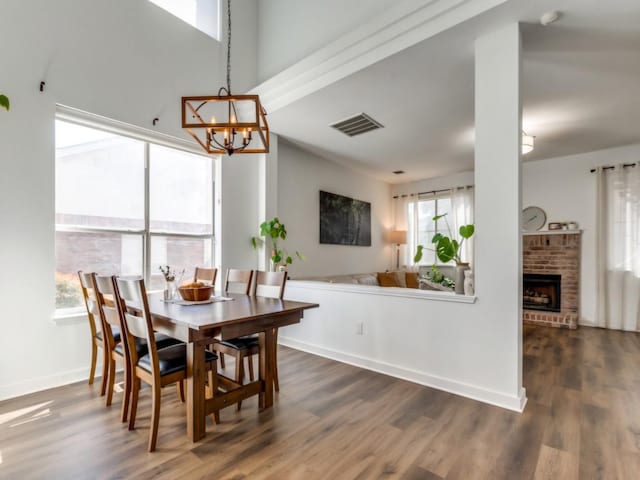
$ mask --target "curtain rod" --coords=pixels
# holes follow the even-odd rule
[[[394,195],[392,198],[394,199],[407,197],[412,196],[416,196],[430,194],[434,194],[451,191],[457,189],[467,189],[474,188],[474,186],[472,185],[468,185],[466,186],[456,187],[445,189],[435,190],[415,193],[398,195]]]
[[[623,168],[630,167],[634,167],[638,164],[636,163],[630,163],[626,164],[623,164],[622,166]],[[602,170],[610,170],[615,169],[615,166],[606,166],[602,167]],[[594,168],[590,170],[590,173],[593,173],[597,171],[597,170],[598,169]]]

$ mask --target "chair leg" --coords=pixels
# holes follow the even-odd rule
[[[161,388],[158,383],[154,382],[151,389],[152,391],[152,404],[151,427],[149,441],[149,446],[148,451],[153,452],[156,447],[157,438],[159,421],[161,398]]]
[[[112,402],[114,388],[116,369],[115,361],[112,357],[108,359],[108,380],[107,391],[106,406],[111,406]]]
[[[140,387],[140,379],[134,376],[132,380],[131,393],[131,401],[129,419],[129,430],[133,430],[135,427],[135,423],[137,411],[138,399]]]
[[[92,339],[91,361],[90,368],[90,376],[89,374],[88,384],[91,385],[94,383],[94,379],[96,367],[97,359],[97,349],[96,340]],[[104,395],[103,391],[100,395]],[[103,383],[104,386],[104,380]],[[104,379],[104,374],[103,377]]]
[[[244,361],[242,356],[239,351],[236,355],[236,382],[243,384],[244,378]],[[242,404],[240,400],[237,404],[237,411],[240,411]]]
[[[208,388],[209,398],[215,397],[218,392],[217,364],[215,360],[212,363],[211,368],[208,372]],[[220,415],[218,410],[213,413],[213,419],[216,425],[220,423]]]
[[[279,392],[278,366],[277,358],[278,344],[277,340],[278,334],[278,329],[276,328],[273,336],[275,345],[273,350],[274,354],[273,363],[273,373],[274,387],[276,392]]]
[[[179,380],[176,384],[176,388],[179,399],[180,399],[181,403],[185,403],[185,399],[184,382]]]
[[[220,365],[223,370],[225,367],[225,363],[224,354],[220,352],[219,355],[220,361]]]
[[[102,360],[102,381],[100,384],[100,397],[104,396],[104,395],[107,390],[107,381],[111,372],[109,372],[109,352],[103,348],[102,350],[104,354]],[[91,359],[92,368],[95,372],[95,359]],[[97,349],[95,342],[92,348]]]
[[[254,374],[253,359],[253,355],[249,355],[246,357],[247,359],[249,374],[249,378],[252,383],[254,380]]]
[[[128,417],[129,406],[131,393],[131,374],[130,367],[125,359],[124,364],[124,389],[122,405],[121,412],[121,422],[126,422]]]

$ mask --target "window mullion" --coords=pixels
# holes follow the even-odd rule
[[[143,250],[143,269],[145,282],[148,286],[151,281],[151,246],[150,223],[150,144],[145,141],[144,154],[144,222],[145,228]]]

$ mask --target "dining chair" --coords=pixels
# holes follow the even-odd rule
[[[197,282],[199,281],[207,284],[214,285],[216,280],[217,274],[217,268],[196,267],[194,275],[193,282]]]
[[[97,294],[94,288],[93,279],[94,273],[85,273],[82,271],[78,271],[78,275],[81,289],[87,313],[91,335],[91,363],[88,384],[92,385],[94,381],[96,366],[97,362],[98,348],[101,348],[103,353],[103,368],[100,395],[104,396],[106,392],[106,388],[108,380],[109,357],[108,348],[105,344],[107,340],[103,334],[103,324],[98,308]],[[112,331],[113,340],[119,342],[120,340],[120,330]]]
[[[107,385],[107,406],[112,405],[112,400],[116,375],[115,364],[116,360],[122,360],[124,367],[124,390],[121,414],[121,421],[126,422],[128,415],[128,411],[131,389],[131,358],[128,343],[120,341],[120,334],[123,330],[123,321],[116,303],[112,277],[92,274],[92,280],[96,294],[97,310],[102,320],[103,325],[109,325],[113,331],[118,331],[118,342],[109,338],[109,329],[105,327],[107,332],[106,353],[105,360],[108,364],[109,378]],[[154,336],[157,347],[162,348],[181,343],[179,340],[156,332]],[[147,353],[148,349],[146,341],[136,341],[136,350],[139,356]],[[179,391],[180,398],[184,402],[184,391]]]
[[[213,349],[218,353],[231,355],[235,357],[235,362],[236,366],[235,377],[236,382],[242,384],[244,377],[244,359],[247,358],[250,382],[254,380],[254,373],[252,355],[259,355],[259,336],[256,334],[217,342],[215,342]],[[286,281],[286,272],[269,272],[257,271],[255,274],[255,280],[252,285],[251,278],[247,281],[253,287],[242,292],[233,292],[236,293],[250,293],[257,296],[276,298],[282,298]],[[279,392],[279,386],[277,370],[277,354],[272,360],[274,367],[273,377],[275,390]],[[274,329],[274,339],[277,347],[277,329]],[[237,402],[237,410],[241,409],[242,402]],[[229,271],[227,277],[230,278]]]
[[[142,381],[150,385],[152,393],[152,404],[151,427],[148,446],[148,451],[153,452],[156,447],[159,419],[162,387],[174,383],[181,384],[187,377],[187,359],[186,344],[182,343],[158,349],[154,334],[144,281],[139,279],[112,278],[116,302],[122,321],[124,339],[127,343],[131,361],[131,393],[129,421],[129,430],[133,430],[135,426],[139,393]],[[217,357],[213,352],[205,351],[205,364],[208,371],[208,392],[210,397],[215,395],[218,387],[217,376]],[[145,340],[148,347],[147,353],[140,355],[135,347],[138,340]],[[139,317],[129,312],[129,308],[132,304],[139,313]],[[215,421],[219,423],[219,412],[215,412]]]

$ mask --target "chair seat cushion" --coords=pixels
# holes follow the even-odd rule
[[[230,348],[240,350],[255,347],[259,345],[259,339],[258,335],[250,335],[236,338],[218,342],[221,344]]]
[[[119,328],[114,326],[111,327],[113,336],[115,343],[120,342],[121,338],[121,334]],[[101,340],[103,339],[102,332],[103,331],[100,331],[96,333],[96,337],[100,339]]]
[[[186,369],[186,344],[183,343],[175,345],[169,346],[158,350],[159,372],[161,376],[168,375]],[[151,373],[151,359],[149,353],[139,358],[138,366]],[[217,360],[217,355],[205,350],[205,362],[208,363]]]
[[[174,345],[183,344],[182,342],[169,336],[155,332],[156,348],[160,349]],[[136,337],[136,349],[138,357],[140,357],[147,354],[148,352],[147,342],[144,340]],[[123,347],[122,342],[116,346],[114,350],[121,355],[123,355]]]

